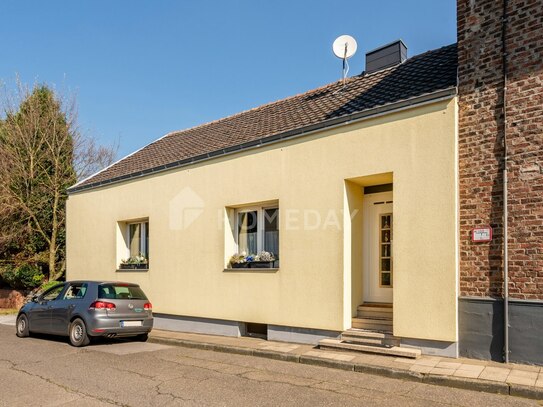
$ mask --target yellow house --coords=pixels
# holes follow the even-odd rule
[[[72,279],[99,279],[131,281],[140,284],[151,299],[156,314],[155,328],[230,335],[262,334],[273,340],[316,343],[332,347],[345,345],[347,336],[378,337],[384,342],[429,354],[457,356],[458,224],[456,46],[451,45],[404,60],[404,43],[396,42],[368,54],[374,70],[308,92],[183,131],[172,132],[69,189],[67,209],[67,278]],[[360,340],[358,345],[365,346],[372,341]],[[239,263],[229,261],[235,253]]]

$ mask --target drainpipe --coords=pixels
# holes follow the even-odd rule
[[[507,15],[507,0],[503,0],[502,33],[502,57],[503,79],[503,147],[504,151],[503,174],[503,203],[504,207],[503,214],[503,236],[504,248],[503,250],[504,262],[503,272],[504,286],[504,362],[509,364],[509,296],[508,255],[508,156],[506,130],[507,132],[507,81],[508,77],[506,43]]]

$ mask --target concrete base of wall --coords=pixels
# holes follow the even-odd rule
[[[173,331],[237,337],[245,335],[246,325],[242,322],[174,315],[154,313],[154,328]],[[268,340],[296,343],[313,344],[317,344],[319,340],[329,338],[338,338],[341,332],[313,329],[268,325],[267,336]]]
[[[182,332],[197,333],[215,335],[239,337],[245,334],[245,324],[239,322],[223,320],[202,318],[170,315],[166,314],[160,314],[154,313],[154,328]]]
[[[502,299],[480,298],[459,298],[459,330],[460,356],[481,359],[488,359],[503,362],[504,332],[504,322],[503,303]],[[509,361],[513,362],[543,365],[543,312],[543,301],[511,300],[509,304],[509,342],[510,346]]]
[[[316,344],[323,339],[338,338],[342,332],[304,328],[288,327],[284,326],[268,325],[268,332],[267,339],[269,340],[287,342],[309,344]]]
[[[409,338],[401,338],[401,347],[421,349],[422,354],[427,355],[432,355],[445,357],[458,358],[459,352],[458,347],[458,343],[454,342],[449,342],[430,340],[419,339]]]

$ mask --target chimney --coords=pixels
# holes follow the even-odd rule
[[[407,48],[401,39],[385,45],[366,53],[366,73],[370,73],[402,63],[407,59]]]

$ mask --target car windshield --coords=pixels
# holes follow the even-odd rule
[[[137,299],[146,300],[147,298],[139,286],[118,284],[103,284],[98,287],[98,298],[103,299]]]

